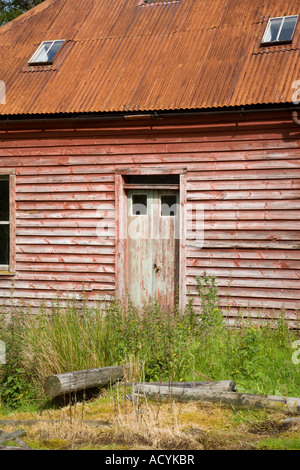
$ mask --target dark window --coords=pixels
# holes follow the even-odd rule
[[[9,177],[4,177],[2,176],[0,180],[0,265],[9,265],[9,236],[10,232],[9,199]]]
[[[141,184],[146,185],[168,185],[179,184],[179,175],[126,175],[125,174],[124,179],[125,184],[133,184],[137,185]]]
[[[140,195],[136,194],[132,196],[132,215],[136,215],[134,216],[141,215],[147,215],[147,195]]]
[[[161,216],[174,217],[177,215],[177,197],[174,195],[164,195],[166,196],[161,196]]]
[[[290,42],[292,41],[298,19],[298,15],[291,16],[274,18],[269,19],[262,41],[262,44],[273,44]]]

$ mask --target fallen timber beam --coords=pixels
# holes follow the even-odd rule
[[[149,382],[133,383],[131,384],[137,386],[142,385],[162,387],[167,387],[169,390],[175,388],[180,388],[181,390],[192,389],[202,389],[216,391],[229,391],[233,392],[236,387],[236,383],[232,380],[223,380],[225,381],[203,382]],[[130,384],[125,384],[128,385]]]
[[[2,432],[0,435],[0,445],[4,444],[7,442],[17,440],[17,439],[26,435],[26,432],[22,430],[17,430],[10,433],[8,433]]]
[[[45,392],[49,397],[54,398],[60,396],[65,395],[79,391],[95,388],[100,388],[109,383],[113,383],[118,380],[123,378],[124,374],[124,370],[122,366],[110,366],[112,367],[107,367],[95,369],[90,369],[54,375],[47,377],[44,384],[44,388]]]
[[[28,447],[20,447],[8,446],[0,445],[0,451],[6,451],[4,450],[13,451],[19,451],[34,450]]]
[[[250,408],[275,410],[295,414],[300,414],[300,398],[297,398],[267,395],[248,394],[226,391],[216,391],[205,388],[184,388],[176,387],[170,388],[166,386],[148,385],[138,384],[133,387],[132,394],[145,395],[151,397],[155,397],[161,399],[176,399],[184,401],[207,401],[213,403],[230,405],[239,408]]]

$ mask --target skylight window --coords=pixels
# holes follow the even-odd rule
[[[274,18],[270,18],[266,28],[265,33],[262,40],[262,44],[274,44],[290,42],[292,41],[298,19],[298,14],[293,16],[281,17]]]
[[[54,59],[62,47],[66,40],[56,40],[54,41],[44,41],[39,47],[35,53],[29,61],[29,65],[50,65],[53,63]]]

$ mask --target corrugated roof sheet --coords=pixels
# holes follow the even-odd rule
[[[292,45],[260,48],[260,43],[269,17],[284,16],[300,13],[300,0],[217,0],[210,2],[203,0],[182,0],[171,2],[140,5],[140,0],[47,0],[37,7],[6,25],[0,28],[0,80],[5,82],[7,92],[5,105],[0,105],[0,114],[34,114],[192,109],[292,102],[293,82],[300,79],[300,22],[299,20]],[[28,61],[42,40],[66,39],[67,43],[52,67],[28,67]]]

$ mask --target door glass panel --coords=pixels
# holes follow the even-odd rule
[[[147,215],[147,195],[140,195],[136,194],[132,196],[132,215],[138,216],[139,215]]]
[[[164,195],[166,196],[161,196],[161,216],[174,217],[177,215],[177,197],[174,195]]]

